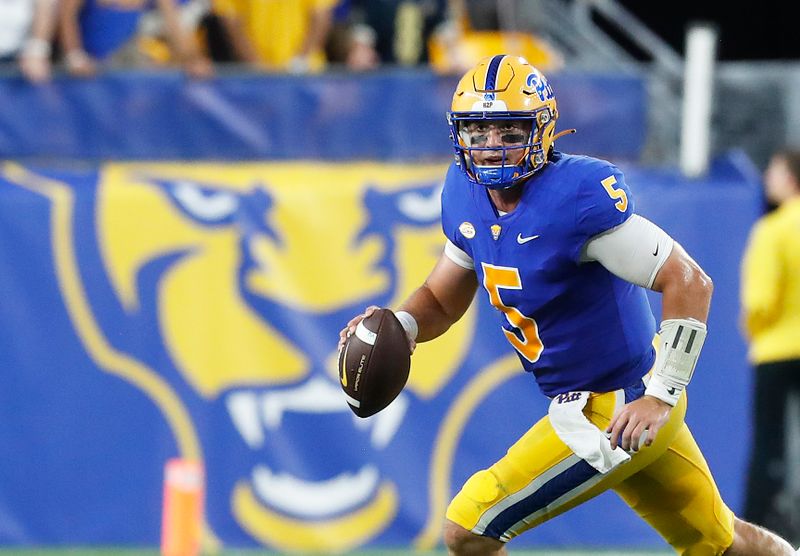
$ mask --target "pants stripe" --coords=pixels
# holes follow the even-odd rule
[[[585,483],[600,473],[577,456],[571,456],[549,471],[512,496],[505,508],[496,515],[488,524],[484,534],[507,541],[514,535],[508,536],[507,532],[517,527],[521,528],[543,514],[554,509],[563,503],[577,496],[587,488]],[[559,472],[552,476],[557,467]]]

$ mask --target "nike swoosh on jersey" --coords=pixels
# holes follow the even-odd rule
[[[520,232],[517,237],[517,240],[518,244],[523,244],[535,239],[536,239],[541,236],[540,235],[536,235],[525,237],[523,237]]]

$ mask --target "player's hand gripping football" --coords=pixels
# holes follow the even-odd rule
[[[340,332],[340,338],[338,344],[338,351],[342,350],[347,339],[350,336],[354,333],[359,322],[360,322],[374,313],[379,307],[373,305],[366,308],[364,312],[350,320],[345,327]],[[407,335],[410,352],[413,354],[417,343]]]
[[[655,397],[645,395],[637,400],[624,405],[616,411],[606,430],[610,435],[611,448],[615,448],[619,445],[626,451],[637,451],[643,446],[650,446],[654,441],[659,430],[669,420],[671,406]]]

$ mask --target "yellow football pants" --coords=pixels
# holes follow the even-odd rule
[[[488,469],[478,471],[467,481],[448,507],[446,518],[475,533],[506,541],[610,489],[614,490],[641,517],[654,527],[680,555],[701,556],[722,554],[732,543],[734,515],[723,502],[706,462],[684,421],[687,397],[684,393],[652,445],[632,455],[632,459],[603,475],[575,455],[557,436],[546,415],[509,448],[506,455]],[[608,426],[617,403],[625,403],[622,391],[591,395],[583,412],[590,421],[603,430]]]

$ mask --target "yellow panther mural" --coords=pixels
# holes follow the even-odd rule
[[[249,164],[106,164],[100,170],[90,199],[92,222],[75,219],[74,206],[84,192],[7,165],[4,177],[46,195],[53,202],[53,238],[61,287],[78,333],[97,366],[128,381],[154,401],[170,426],[181,456],[200,459],[206,465],[208,542],[252,543],[283,550],[348,550],[375,540],[399,544],[421,533],[423,545],[435,543],[439,514],[404,510],[404,500],[424,506],[429,498],[429,468],[433,465],[444,478],[450,451],[432,453],[442,415],[430,413],[431,401],[440,396],[460,368],[474,336],[475,316],[472,310],[447,335],[416,350],[406,391],[386,410],[366,421],[353,417],[342,397],[335,366],[338,329],[354,314],[370,304],[393,307],[423,280],[442,250],[444,239],[439,227],[439,194],[444,165],[327,164],[310,162]],[[103,316],[112,305],[120,316],[114,320]],[[463,427],[464,416],[454,415],[452,427]],[[440,505],[447,494],[442,486],[436,496]],[[421,532],[420,515],[427,520],[428,533]]]

